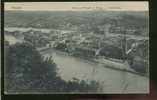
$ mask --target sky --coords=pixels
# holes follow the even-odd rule
[[[113,11],[147,11],[149,10],[149,6],[148,2],[144,1],[146,2],[138,1],[140,2],[133,2],[125,1],[127,2],[122,2],[118,1],[120,2],[15,2],[5,3],[5,10],[18,10],[35,11],[83,11],[96,10]]]

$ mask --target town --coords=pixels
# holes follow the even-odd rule
[[[24,42],[28,42],[39,50],[41,51],[49,48],[53,48],[60,51],[68,53],[70,55],[89,59],[94,58],[101,58],[110,59],[110,60],[115,62],[119,62],[123,60],[127,60],[132,68],[136,71],[139,72],[143,73],[147,73],[148,69],[148,56],[145,55],[148,54],[148,50],[146,50],[146,49],[148,45],[148,37],[146,36],[138,36],[134,35],[137,34],[138,30],[134,29],[130,29],[124,30],[122,31],[121,27],[116,26],[115,25],[113,30],[113,25],[109,24],[107,24],[102,26],[98,29],[99,33],[97,34],[93,32],[86,33],[82,31],[70,30],[57,30],[53,29],[53,30],[49,29],[45,29],[41,30],[41,29],[28,28],[23,31],[18,30],[20,29],[12,28],[13,29],[6,28],[5,33],[7,35],[11,35],[23,41]],[[68,26],[69,24],[65,25]]]
[[[58,92],[90,92],[117,93],[130,93],[135,92],[139,93],[148,92],[149,76],[149,35],[148,12],[142,11],[137,12],[109,11],[65,11],[6,11],[5,13],[4,44],[5,42],[6,74],[7,75],[6,82],[11,84],[6,84],[6,88],[11,91],[23,90],[34,89],[30,91],[36,91],[37,88],[51,93]]]

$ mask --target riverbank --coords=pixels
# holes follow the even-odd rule
[[[56,52],[56,51],[64,54],[65,55],[71,56],[74,57],[79,58],[93,62],[99,64],[103,64],[105,68],[109,68],[117,71],[122,71],[134,74],[141,76],[143,76],[148,77],[148,73],[147,75],[142,73],[137,72],[130,68],[130,67],[127,62],[113,62],[112,60],[101,58],[94,58],[86,57],[78,56],[74,56],[66,52],[61,51],[57,50],[53,49],[55,48],[50,48],[47,47],[38,49],[37,50],[42,53],[47,51],[52,50]]]

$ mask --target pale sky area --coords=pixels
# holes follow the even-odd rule
[[[5,10],[19,10],[36,11],[86,11],[95,10],[118,11],[148,11],[149,9],[148,4],[149,6],[148,2],[144,1],[146,2],[132,2],[126,1],[128,2],[18,2],[14,3],[16,2],[5,3]]]

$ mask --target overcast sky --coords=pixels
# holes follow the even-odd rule
[[[82,11],[97,10],[101,10],[118,11],[148,11],[149,7],[148,6],[148,2],[15,2],[17,3],[13,2],[9,2],[11,3],[5,3],[5,10],[19,10],[36,11]]]

